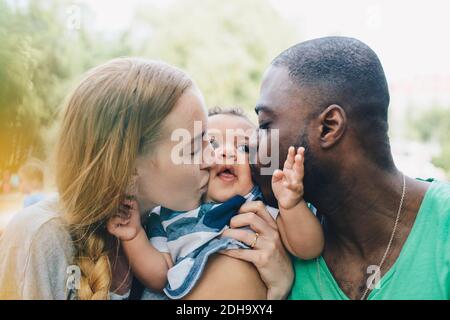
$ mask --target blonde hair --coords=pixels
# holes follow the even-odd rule
[[[138,155],[147,154],[159,137],[162,122],[172,109],[185,90],[192,86],[192,80],[182,71],[165,63],[133,58],[118,58],[92,69],[70,95],[64,108],[60,132],[56,148],[56,182],[59,193],[65,220],[74,242],[75,252],[74,262],[80,267],[82,276],[78,293],[78,299],[107,299],[111,283],[111,266],[108,255],[113,246],[113,237],[108,234],[105,227],[106,221],[116,213],[133,178],[135,160]]]

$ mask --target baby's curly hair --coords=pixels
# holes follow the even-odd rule
[[[249,118],[245,112],[241,107],[225,107],[217,106],[207,111],[209,117],[216,115],[232,115],[236,116],[241,117],[247,120],[251,123],[253,124],[253,123]]]

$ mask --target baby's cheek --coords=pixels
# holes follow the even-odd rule
[[[243,170],[240,173],[239,177],[240,183],[240,188],[239,193],[246,193],[250,192],[254,185],[251,174],[250,166],[247,164],[248,165],[244,165],[239,169]]]

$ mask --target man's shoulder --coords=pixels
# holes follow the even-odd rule
[[[428,192],[427,191],[430,201],[431,199],[432,203],[444,209],[450,213],[450,182],[436,180],[432,180]]]
[[[441,194],[441,196],[447,200],[449,200],[450,198],[450,182],[447,181],[433,180],[434,183],[436,183],[436,187],[439,191]]]
[[[450,231],[450,183],[448,182],[436,180],[432,180],[430,185],[425,195],[425,197],[421,207],[423,211],[427,212],[427,217],[431,219],[435,224],[439,226],[439,229],[446,233]]]

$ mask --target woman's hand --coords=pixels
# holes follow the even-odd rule
[[[138,205],[136,200],[126,199],[120,206],[118,214],[108,220],[107,225],[107,229],[109,233],[115,236],[119,239],[123,241],[129,241],[134,239],[139,233],[142,230],[141,219]]]
[[[265,205],[260,201],[253,201],[244,204],[240,209],[239,214],[232,218],[230,225],[231,229],[224,230],[223,236],[233,238],[253,247],[252,250],[246,249],[239,249],[223,251],[222,253],[226,255],[253,263],[258,270],[262,279],[268,288],[267,299],[272,300],[286,298],[292,286],[294,275],[292,264],[282,243],[278,232],[276,223],[266,209]],[[254,232],[235,228],[250,227]]]

